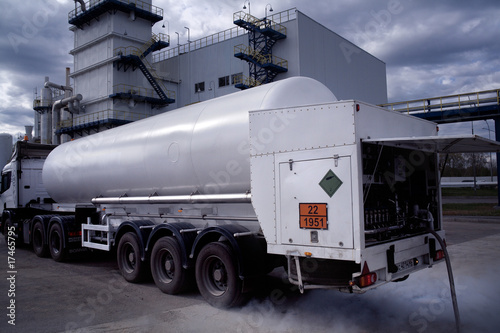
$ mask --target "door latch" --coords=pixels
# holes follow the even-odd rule
[[[339,156],[340,155],[336,154],[332,157],[334,158],[335,167],[338,167],[338,164]]]

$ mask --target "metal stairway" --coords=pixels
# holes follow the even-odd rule
[[[144,44],[141,48],[131,47],[122,47],[115,49],[115,55],[120,56],[120,60],[116,60],[114,64],[119,71],[122,67],[126,72],[131,66],[132,70],[139,68],[159,97],[137,95],[133,89],[129,91],[121,91],[115,92],[109,97],[115,98],[143,100],[155,105],[164,106],[175,102],[175,92],[167,90],[165,86],[161,83],[161,79],[154,73],[154,70],[145,57],[150,53],[163,48],[170,43],[167,41],[163,40],[161,34],[160,36],[153,34],[151,40]],[[141,91],[141,89],[137,87],[136,91]]]
[[[170,40],[169,35],[164,34],[160,33],[157,35],[153,33],[151,39],[140,48],[139,51],[141,59],[145,58],[148,55],[152,52],[154,52],[160,50],[169,46],[170,44]]]
[[[288,71],[288,62],[281,58],[272,55],[272,50],[277,41],[286,38],[286,28],[282,25],[275,22],[267,18],[260,19],[241,11],[233,14],[233,23],[249,31],[249,46],[241,45],[235,46],[235,52],[234,56],[249,63],[249,72],[250,78],[242,78],[242,81],[237,83],[235,87],[241,89],[246,89],[258,85],[272,82],[277,75]]]

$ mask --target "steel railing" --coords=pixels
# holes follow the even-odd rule
[[[215,44],[240,36],[244,35],[248,32],[246,30],[239,27],[234,27],[202,38],[191,42],[191,43],[179,45],[168,49],[163,51],[158,52],[153,55],[153,62],[159,62],[176,56],[182,54]]]
[[[235,85],[239,84],[243,84],[245,86],[249,87],[253,87],[258,86],[262,84],[263,83],[253,78],[242,75],[235,77],[234,83]]]
[[[113,0],[118,1],[127,4],[132,4],[139,9],[144,10],[153,14],[163,17],[163,9],[146,2],[139,0]],[[110,0],[89,0],[85,2],[86,10],[87,11],[96,6],[104,3]],[[68,20],[75,18],[75,17],[84,13],[81,8],[81,7],[78,3],[74,3],[76,4],[76,8],[68,13]]]
[[[149,72],[153,77],[156,81],[156,82],[160,87],[169,99],[175,99],[175,91],[168,90],[163,83],[163,80],[156,74],[155,70],[145,57],[141,57],[143,54],[139,48],[132,46],[126,47],[119,47],[114,49],[114,56],[124,56],[131,55],[139,57]]]
[[[271,64],[288,69],[288,61],[284,59],[277,56],[268,54],[268,55],[261,54],[260,52],[250,47],[243,44],[239,44],[234,47],[234,54],[242,53],[250,57],[257,62],[262,65]]]
[[[141,87],[125,84],[117,84],[113,86],[113,94],[125,94],[136,95],[146,97],[156,98],[156,93],[154,89],[152,89]]]
[[[153,55],[153,63],[160,62],[187,52],[192,51],[228,40],[248,33],[248,31],[240,27],[235,27],[201,38],[190,43],[180,45],[158,52]],[[271,20],[275,24],[280,24],[297,18],[297,8],[293,8],[271,15],[273,16],[268,16],[268,21]],[[286,35],[286,28],[283,26],[285,33]]]
[[[398,112],[405,112],[409,114],[429,112],[432,111],[445,111],[453,109],[462,109],[495,104],[500,105],[500,89],[490,90],[468,93],[421,99],[400,102],[381,104],[380,106]]]
[[[109,119],[122,121],[131,122],[147,118],[154,115],[143,114],[141,113],[133,113],[129,111],[124,111],[118,110],[108,109],[88,114],[77,116],[72,119],[63,120],[58,123],[57,129],[63,128],[67,128],[75,126],[95,123],[101,121],[109,120]]]

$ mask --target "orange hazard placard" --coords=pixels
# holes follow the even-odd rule
[[[300,203],[299,206],[300,223],[300,228],[313,229],[328,229],[327,210],[327,203]]]

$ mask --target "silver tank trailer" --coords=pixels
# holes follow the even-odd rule
[[[172,195],[244,193],[250,190],[249,135],[249,111],[281,108],[332,102],[336,100],[334,94],[320,82],[306,77],[294,77],[174,110],[136,122],[60,145],[48,157],[43,168],[43,182],[50,196],[59,203],[78,203],[89,202],[96,197],[144,196],[157,195],[165,196]],[[284,124],[270,124],[270,126],[281,126]]]

